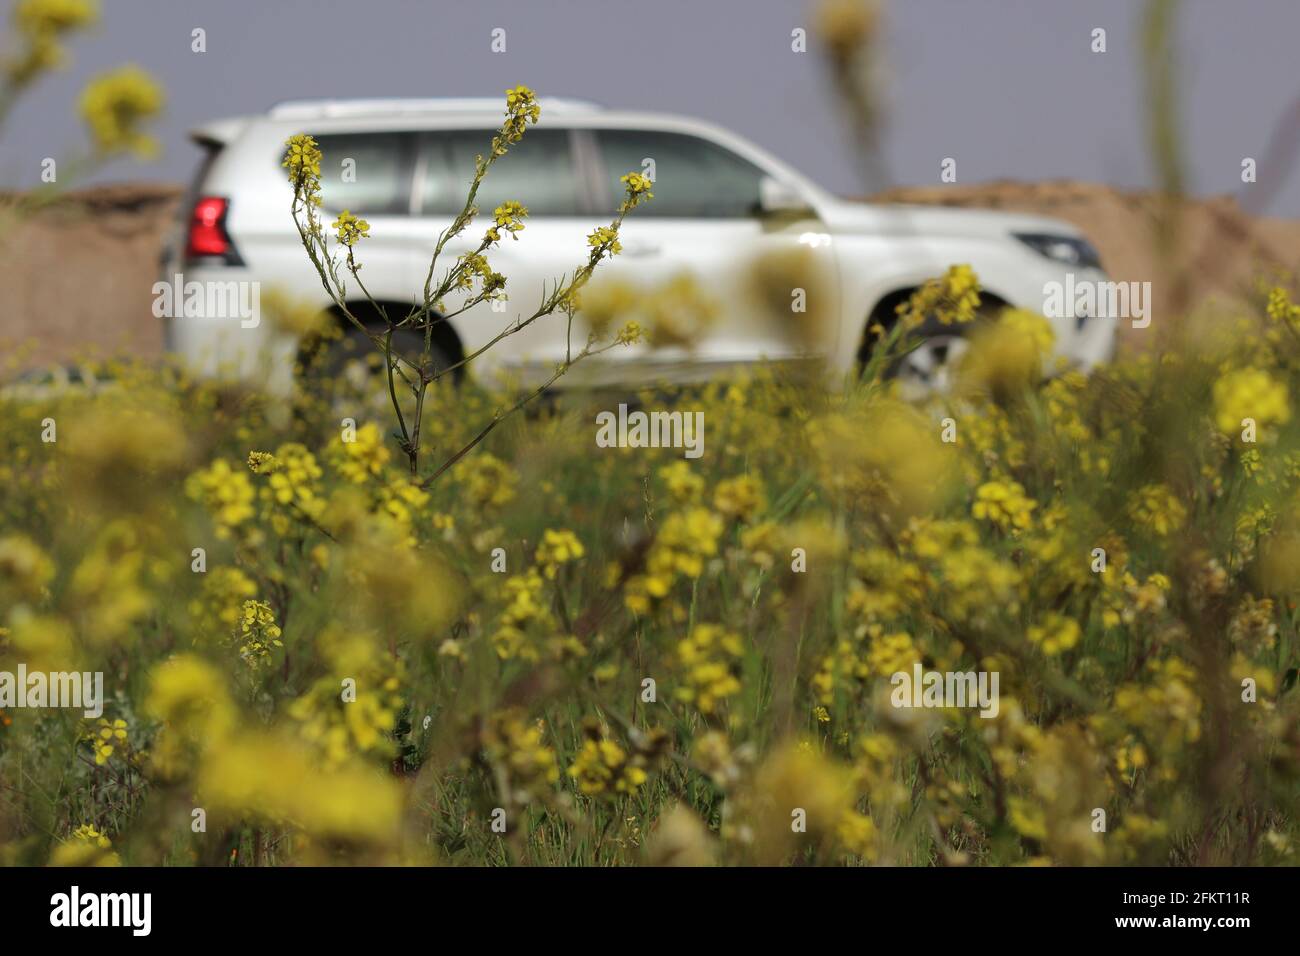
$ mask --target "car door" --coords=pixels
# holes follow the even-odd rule
[[[494,162],[475,196],[479,214],[465,232],[446,245],[435,272],[435,282],[452,267],[457,256],[476,249],[492,219],[494,208],[511,198],[529,209],[524,228],[515,239],[504,233],[500,243],[486,254],[492,268],[506,277],[507,302],[490,305],[483,302],[453,320],[467,356],[486,345],[505,328],[532,315],[556,280],[581,266],[587,259],[586,236],[592,226],[590,202],[575,165],[571,130],[544,126],[533,129]],[[476,156],[488,152],[494,129],[458,129],[430,131],[423,136],[420,164],[416,179],[419,207],[420,245],[424,258],[416,290],[422,288],[428,261],[442,232],[462,208],[474,175]],[[492,346],[471,368],[476,374],[489,376],[502,369],[526,384],[548,376],[565,354],[567,325],[564,315],[546,316]],[[458,307],[455,295],[446,304],[449,310]],[[585,334],[575,339],[576,348],[585,343]]]
[[[773,216],[763,212],[764,170],[725,146],[692,133],[664,130],[608,128],[589,131],[596,155],[598,212],[611,217],[624,194],[620,177],[631,171],[652,175],[654,198],[628,213],[621,230],[623,252],[598,270],[594,282],[626,283],[643,289],[659,304],[657,320],[699,335],[694,343],[650,345],[613,349],[600,359],[619,368],[623,381],[692,380],[764,359],[786,362],[826,351],[822,343],[810,343],[800,325],[814,283],[819,300],[831,283],[817,278],[816,269],[829,269],[829,243],[811,209]],[[693,308],[697,293],[705,299],[702,309]]]
[[[412,275],[415,264],[413,241],[415,234],[409,205],[418,132],[378,131],[373,132],[319,133],[315,136],[322,154],[321,171],[322,219],[329,233],[339,212],[345,209],[370,223],[370,236],[356,252],[363,266],[362,277],[371,295],[378,300],[409,301]],[[341,271],[351,300],[359,300],[365,297],[345,271]],[[295,252],[297,262],[305,261],[300,247]]]

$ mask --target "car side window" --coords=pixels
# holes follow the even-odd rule
[[[693,135],[662,131],[622,130],[601,130],[597,133],[602,169],[610,207],[602,211],[612,215],[626,190],[619,178],[631,171],[646,173],[653,162],[653,200],[637,208],[636,217],[745,218],[758,214],[763,171],[726,148]]]
[[[358,134],[324,134],[315,137],[321,151],[321,190],[325,209],[336,211],[347,209],[358,215],[405,214],[409,212],[409,196],[413,165],[414,133],[362,133]]]
[[[508,199],[517,200],[528,208],[530,216],[577,216],[581,214],[579,178],[574,164],[569,130],[556,129],[528,130],[522,139],[494,162],[479,188],[475,202],[484,216]],[[494,129],[439,131],[428,133],[424,141],[426,171],[422,183],[422,212],[427,215],[454,215],[463,208],[474,175],[476,157],[489,151]]]

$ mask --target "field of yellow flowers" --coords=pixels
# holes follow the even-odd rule
[[[1032,312],[981,316],[978,277],[958,264],[907,302],[859,381],[828,389],[823,378],[768,368],[694,388],[631,396],[572,391],[504,416],[516,397],[473,382],[421,381],[415,434],[384,405],[384,383],[318,382],[288,400],[231,384],[195,380],[171,364],[108,362],[90,386],[0,392],[0,863],[14,865],[526,864],[1283,864],[1297,861],[1300,743],[1296,601],[1300,577],[1300,311],[1283,281],[1262,289],[1253,309],[1180,325],[1155,348],[1094,372],[1044,375],[1052,331]],[[954,391],[916,405],[900,401],[886,372],[911,327],[931,317],[972,326]],[[137,125],[161,107],[153,82],[129,69],[101,78],[82,100],[99,160],[151,147]],[[598,448],[596,415],[625,400],[704,416],[709,453],[692,461],[673,448]],[[7,63],[1,117],[15,93],[61,57],[60,37],[94,19],[88,0],[24,0],[14,17],[27,52]],[[899,708],[890,679],[914,670],[998,674],[996,708]],[[11,679],[18,671],[103,674],[98,712],[21,704]],[[312,145],[300,140],[286,158],[307,252],[322,270],[339,269],[313,208]],[[519,87],[493,154],[523,134],[532,106]],[[368,225],[345,214],[334,225],[350,266]],[[590,238],[594,264],[616,251],[619,215]],[[459,267],[482,296],[496,283],[484,258]],[[523,221],[503,205],[480,253]],[[625,212],[648,195],[648,182],[626,176]],[[612,345],[666,332],[624,325]],[[552,319],[579,306],[555,292]]]
[[[193,382],[175,369],[118,364],[99,390],[0,400],[0,669],[104,672],[104,713],[6,708],[0,730],[0,858],[6,863],[245,864],[332,863],[564,864],[657,863],[1283,863],[1295,860],[1300,737],[1294,602],[1300,578],[1300,449],[1289,401],[1300,385],[1300,308],[1276,287],[1254,315],[1222,316],[1215,329],[1085,377],[1070,372],[1040,382],[1042,320],[1009,312],[978,339],[955,393],[921,407],[900,403],[883,380],[835,391],[766,371],[652,399],[705,413],[710,453],[692,462],[673,449],[594,448],[594,414],[610,397],[575,393],[511,418],[439,480],[421,488],[379,415],[350,427],[308,393],[290,405],[243,389]],[[923,668],[1000,674],[998,714],[890,706],[890,674]],[[502,397],[441,383],[430,391],[429,447],[458,449]]]

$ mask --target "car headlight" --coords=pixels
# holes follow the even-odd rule
[[[1024,233],[1015,233],[1014,237],[1044,257],[1063,264],[1083,268],[1102,268],[1098,252],[1086,239],[1050,234]]]

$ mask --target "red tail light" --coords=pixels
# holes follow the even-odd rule
[[[186,251],[186,256],[191,258],[198,257],[213,256],[229,258],[232,252],[232,245],[225,228],[225,219],[229,203],[226,198],[206,196],[198,199],[193,209],[189,227]]]

